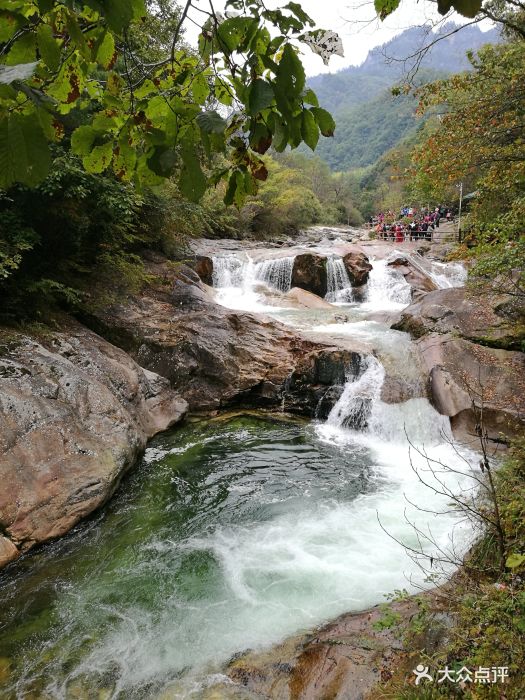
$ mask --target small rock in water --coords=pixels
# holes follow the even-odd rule
[[[339,323],[346,323],[350,320],[348,316],[344,314],[336,314],[334,317],[335,321],[336,321]]]

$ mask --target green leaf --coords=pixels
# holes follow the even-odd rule
[[[61,53],[61,49],[54,37],[51,27],[46,24],[42,24],[38,27],[37,34],[37,45],[43,61],[52,71],[56,71],[60,67]]]
[[[68,14],[66,18],[66,24],[68,32],[73,44],[83,57],[89,60],[91,56],[90,51],[83,33],[77,20],[73,14]]]
[[[511,569],[515,569],[521,567],[525,562],[525,554],[513,553],[507,557],[506,563],[506,567]]]
[[[319,127],[313,115],[310,111],[306,110],[302,114],[302,119],[301,132],[302,138],[312,151],[314,151],[317,145],[319,138]]]
[[[296,17],[297,17],[299,21],[306,25],[314,26],[314,23],[310,16],[306,14],[299,3],[293,2],[289,2],[284,8],[291,10]]]
[[[52,9],[54,4],[54,0],[37,0],[37,4],[41,14],[49,13]]]
[[[0,65],[0,83],[6,84],[10,84],[18,80],[22,81],[28,79],[33,75],[38,64],[38,61],[27,63],[10,66],[4,66]]]
[[[323,136],[328,137],[333,137],[336,125],[334,120],[330,113],[322,108],[312,107],[310,111],[313,115],[318,125]]]
[[[135,149],[130,146],[127,140],[127,135],[123,134],[119,140],[118,146],[113,159],[113,168],[116,176],[123,180],[129,181],[132,177],[134,172],[137,159]]]
[[[288,130],[286,126],[279,117],[276,117],[274,123],[273,131],[274,135],[273,142],[273,148],[278,152],[283,152],[287,146],[288,140]]]
[[[400,0],[374,0],[374,6],[377,13],[380,19],[383,20],[395,10],[396,10],[399,5]]]
[[[110,68],[114,60],[115,50],[115,43],[113,33],[106,31],[104,37],[98,48],[96,55],[96,61],[105,68]]]
[[[117,34],[121,34],[133,20],[145,15],[146,11],[144,0],[100,0],[100,5],[106,18],[109,28],[116,32]]]
[[[5,10],[0,10],[0,43],[4,43],[10,40],[21,27],[27,24],[27,19],[22,15],[18,13]]]
[[[227,125],[227,121],[215,111],[206,111],[197,115],[196,120],[200,128],[206,133],[212,133],[223,134]]]
[[[193,97],[196,103],[202,105],[204,104],[210,92],[210,88],[205,76],[203,73],[197,73],[194,78],[191,84],[191,89]]]
[[[223,79],[217,77],[215,84],[214,91],[214,95],[217,100],[222,104],[226,106],[231,106],[233,102],[233,98],[231,89],[225,83]]]
[[[94,173],[101,173],[108,167],[112,160],[113,154],[113,142],[108,142],[101,145],[95,146],[89,154],[83,157],[83,163],[87,172]]]
[[[266,153],[272,144],[272,133],[263,122],[255,122],[251,128],[250,137],[250,145],[253,150],[260,154]]]
[[[459,14],[468,18],[474,18],[480,10],[482,5],[482,0],[453,0],[452,5]],[[445,14],[449,10],[442,11],[442,5],[449,3],[438,0],[438,10],[441,14]]]
[[[254,116],[264,109],[268,108],[274,100],[274,92],[272,86],[265,80],[258,78],[252,83],[249,91],[248,102],[248,110],[250,115]]]
[[[5,65],[14,66],[18,64],[26,64],[37,60],[36,53],[36,34],[30,33],[25,33],[14,42],[4,61]]]
[[[302,98],[303,102],[307,104],[311,105],[315,107],[319,107],[318,99],[316,95],[312,89],[308,88],[303,92]]]
[[[71,137],[71,148],[74,153],[81,156],[89,154],[98,135],[96,130],[90,126],[85,125],[77,128],[73,133]]]
[[[246,182],[245,177],[242,172],[236,170],[231,175],[229,179],[228,185],[224,199],[224,203],[227,205],[235,204],[239,208],[243,206],[246,196]]]
[[[51,163],[51,156],[48,144],[38,120],[35,114],[22,115],[18,113],[12,113],[0,120],[0,187],[6,189],[16,182],[33,187],[37,185],[47,176]]]
[[[287,96],[290,99],[301,94],[305,85],[305,73],[302,64],[294,50],[290,44],[286,44],[279,63],[276,78],[276,85],[280,92]]]
[[[254,18],[242,17],[235,17],[227,19],[219,24],[217,32],[219,41],[222,49],[226,49],[227,52],[232,52],[239,49],[243,41],[247,36],[258,28],[258,22]]]
[[[207,186],[206,179],[202,170],[194,149],[190,147],[186,147],[182,153],[183,166],[181,172],[179,180],[179,189],[184,196],[191,201],[198,202],[203,196]]]

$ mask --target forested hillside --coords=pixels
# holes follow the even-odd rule
[[[414,58],[406,62],[401,61],[429,42],[426,30],[416,27],[407,30],[384,45],[373,50],[361,66],[348,68],[335,74],[317,76],[309,81],[322,101],[336,116],[337,128],[333,139],[319,143],[316,153],[336,171],[368,166],[374,163],[384,154],[420,126],[415,117],[417,99],[413,94],[393,96],[391,89],[414,65]],[[476,26],[466,28],[439,41],[424,55],[414,80],[415,85],[420,85],[452,73],[457,73],[471,68],[466,51],[477,51],[483,44],[500,41],[497,28],[484,33]],[[445,34],[453,30],[453,25],[446,25],[440,33]]]

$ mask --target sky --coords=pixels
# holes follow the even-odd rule
[[[299,0],[300,4],[316,23],[317,27],[337,32],[343,41],[345,57],[331,56],[329,66],[324,66],[323,61],[304,46],[302,60],[308,76],[337,71],[347,66],[362,64],[371,48],[386,42],[407,28],[431,22],[436,22],[442,19],[436,8],[436,3],[425,0],[402,0],[398,9],[383,22],[376,18],[372,1],[364,0]],[[468,21],[454,13],[450,19],[459,24]],[[188,25],[187,38],[193,43],[192,34],[198,30]],[[483,21],[479,27],[484,30],[490,29],[491,24]],[[268,5],[281,6],[286,3],[269,0]],[[222,9],[220,0],[215,0],[214,5],[217,9]]]

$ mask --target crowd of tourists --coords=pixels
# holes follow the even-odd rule
[[[440,225],[440,221],[453,221],[453,213],[452,209],[441,206],[430,209],[424,208],[420,210],[413,207],[404,206],[397,212],[388,211],[380,213],[369,220],[370,227],[375,229],[378,238],[398,242],[410,241],[423,239],[432,241],[433,233]]]

